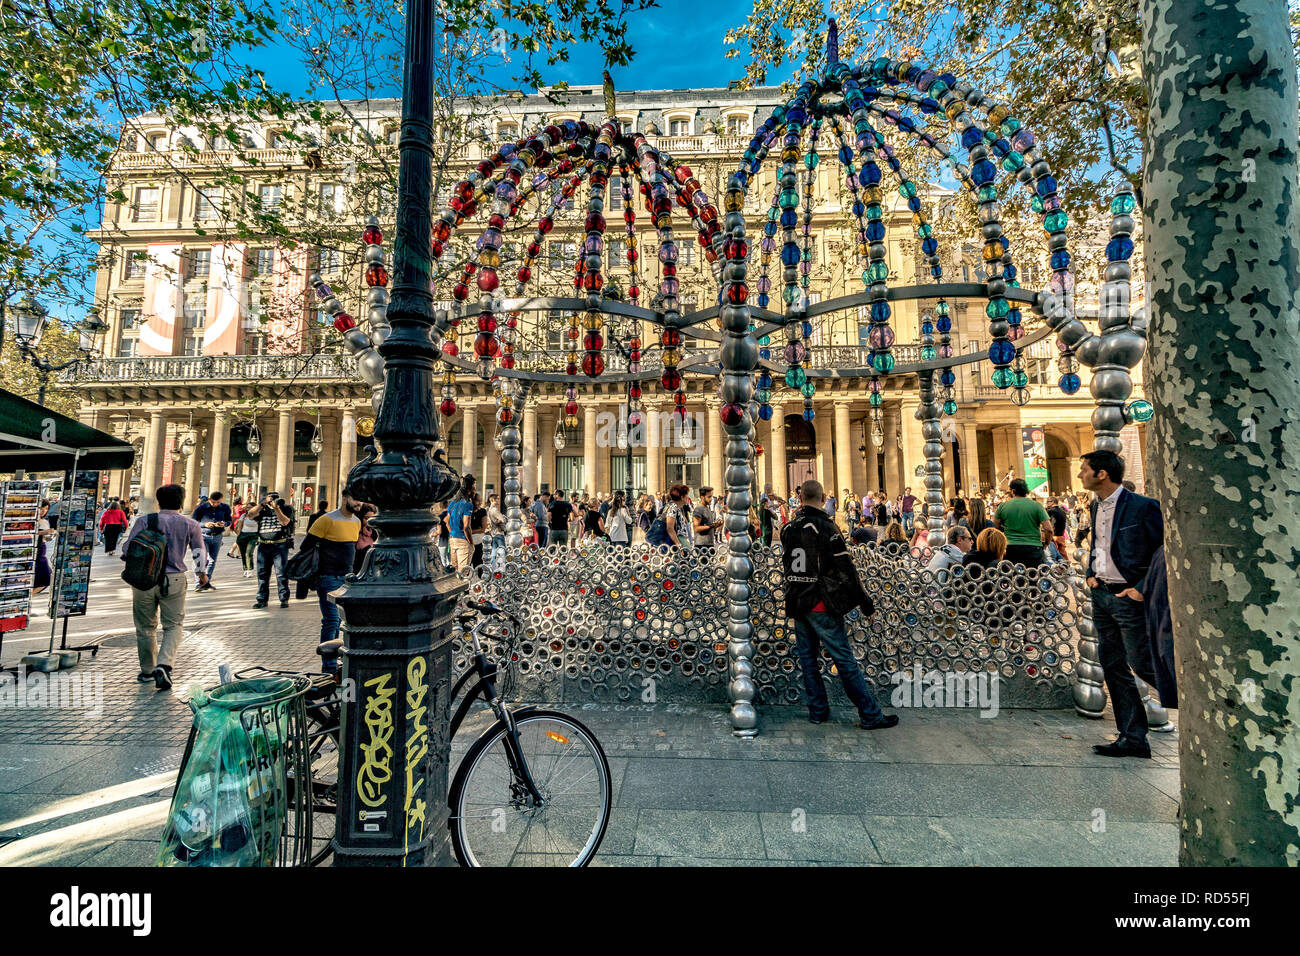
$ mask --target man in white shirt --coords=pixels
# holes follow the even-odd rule
[[[1092,510],[1093,539],[1085,578],[1091,590],[1093,624],[1098,640],[1099,655],[1119,734],[1114,742],[1092,748],[1102,756],[1150,758],[1147,715],[1133,674],[1154,687],[1157,683],[1147,634],[1142,595],[1137,586],[1144,581],[1155,553],[1163,544],[1163,520],[1157,501],[1127,491],[1122,485],[1124,462],[1110,451],[1094,451],[1085,454],[1079,476],[1085,488],[1096,495]]]

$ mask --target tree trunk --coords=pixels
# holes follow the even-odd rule
[[[1144,237],[1151,323],[1145,387],[1155,407],[1150,446],[1155,486],[1166,516],[1165,544],[1178,666],[1182,784],[1182,865],[1300,865],[1300,452],[1300,318],[1295,297],[1299,282],[1300,209],[1297,205],[1297,79],[1284,0],[1142,0],[1144,74],[1150,100],[1145,167]]]

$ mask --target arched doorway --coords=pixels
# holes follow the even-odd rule
[[[793,490],[810,478],[816,478],[816,435],[814,425],[799,415],[786,415],[785,420],[785,433],[788,487]]]
[[[1052,494],[1065,494],[1071,489],[1075,473],[1073,460],[1070,449],[1065,440],[1049,431],[1046,435],[1045,443],[1048,474],[1048,484]]]

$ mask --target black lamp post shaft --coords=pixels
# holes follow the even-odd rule
[[[335,859],[342,866],[436,865],[450,863],[447,843],[448,699],[451,682],[450,617],[465,584],[440,563],[432,538],[434,502],[450,499],[459,481],[434,450],[440,439],[434,395],[435,347],[431,287],[431,188],[435,43],[434,0],[408,0],[402,126],[399,148],[399,192],[393,261],[394,283],[388,315],[393,331],[379,349],[385,360],[385,390],[374,432],[376,446],[348,477],[349,493],[379,509],[372,523],[380,534],[359,575],[351,575],[334,597],[343,614],[345,710],[343,714]]]

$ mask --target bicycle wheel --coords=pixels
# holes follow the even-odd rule
[[[506,746],[506,726],[498,722],[473,744],[461,762],[450,791],[452,845],[461,866],[585,866],[596,853],[608,825],[612,801],[611,775],[605,753],[592,733],[577,720],[555,711],[532,711],[516,717],[521,751],[543,801],[535,806],[512,770]]]
[[[321,866],[332,854],[332,841],[336,827],[338,769],[339,765],[338,726],[334,724],[314,731],[309,744],[309,756],[311,776],[310,787],[303,794],[305,808],[311,815],[311,845],[308,866]],[[297,798],[297,781],[291,773],[286,781],[290,806]],[[292,817],[289,829],[293,836]]]

